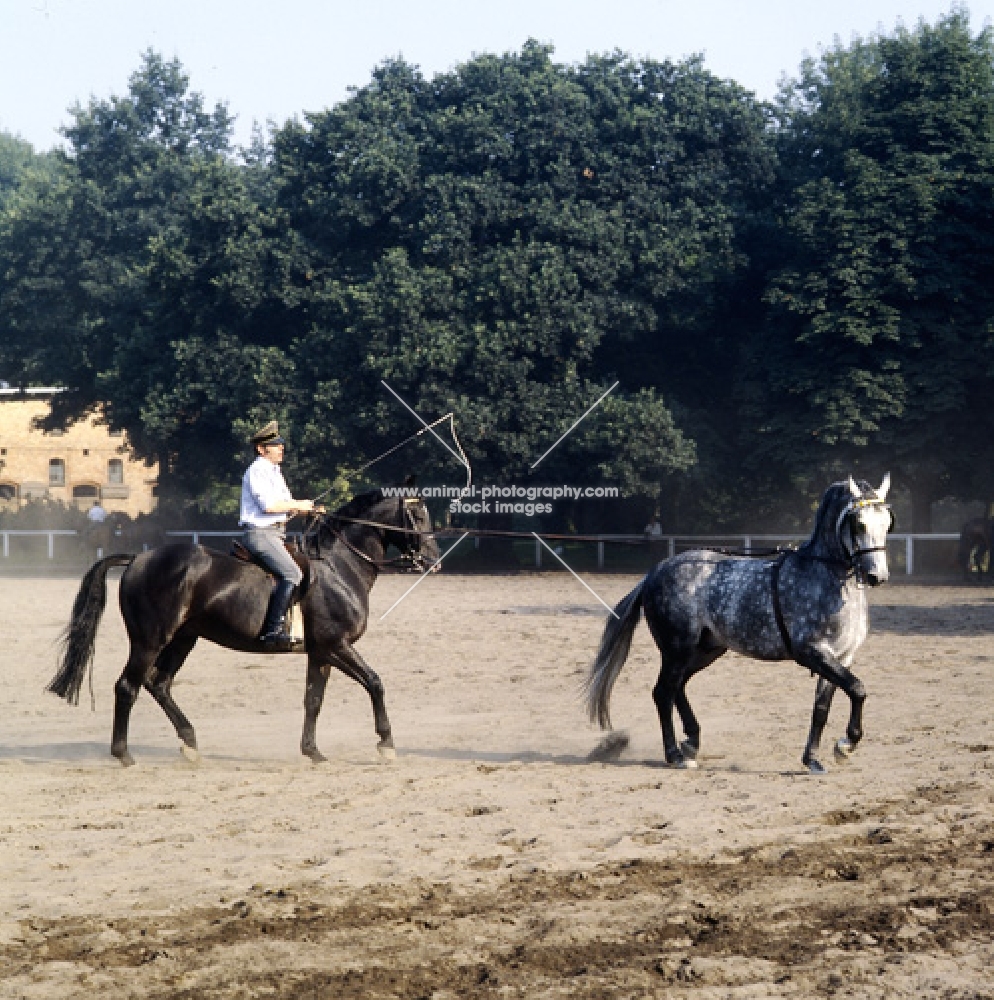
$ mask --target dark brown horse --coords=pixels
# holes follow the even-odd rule
[[[994,530],[994,520],[984,517],[979,517],[966,522],[961,529],[958,550],[958,564],[961,568],[967,581],[980,580],[991,577],[991,556],[992,534]]]
[[[75,601],[60,668],[47,689],[75,704],[94,651],[95,636],[106,602],[106,575],[112,566],[127,566],[120,584],[119,601],[130,642],[129,659],[115,687],[115,707],[111,753],[127,766],[135,763],[128,749],[128,726],[131,710],[142,686],[152,695],[175,727],[186,757],[197,758],[197,742],[193,727],[172,698],[172,681],[200,637],[244,652],[265,652],[258,638],[273,583],[263,568],[197,545],[174,544],[133,555],[112,555],[95,563],[85,575]],[[330,671],[334,667],[361,684],[371,698],[381,755],[393,757],[393,742],[380,679],[352,647],[367,629],[369,593],[382,567],[403,561],[404,568],[423,571],[439,559],[428,513],[421,499],[386,497],[377,491],[357,497],[335,514],[320,518],[309,537],[310,571],[301,588],[307,670],[302,752],[316,763],[326,760],[316,746],[316,724]],[[390,545],[401,551],[397,560],[384,558]]]

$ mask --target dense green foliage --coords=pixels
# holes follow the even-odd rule
[[[817,64],[809,62],[781,104],[780,154],[783,173],[782,263],[773,269],[766,293],[770,322],[747,347],[748,372],[741,385],[754,456],[786,468],[807,451],[818,467],[828,459],[839,468],[865,457],[892,467],[899,479],[912,483],[924,503],[949,488],[978,496],[994,496],[990,405],[994,292],[990,278],[994,235],[994,51],[990,31],[971,38],[967,16],[961,12],[937,24],[830,51]]]
[[[871,479],[888,467],[924,501],[948,492],[986,499],[994,494],[990,419],[992,300],[994,45],[989,31],[973,37],[965,13],[836,49],[806,64],[773,107],[709,73],[697,58],[676,64],[605,55],[565,67],[537,43],[505,56],[482,56],[430,81],[402,61],[386,63],[347,102],[283,126],[236,156],[224,107],[206,111],[177,64],[148,53],[125,96],[74,108],[66,151],[39,157],[17,140],[0,135],[0,374],[12,382],[69,385],[51,420],[64,423],[101,404],[141,454],[161,460],[166,482],[195,493],[234,480],[249,429],[275,415],[290,429],[294,481],[318,489],[420,427],[381,383],[382,379],[428,420],[451,410],[479,480],[523,480],[535,460],[616,380],[621,385],[544,463],[534,479],[617,484],[696,527],[798,513],[835,472],[864,469]],[[437,445],[422,443],[416,460],[440,481],[460,483],[460,470]]]

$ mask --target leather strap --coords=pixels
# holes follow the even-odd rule
[[[780,571],[788,553],[784,553],[772,564],[772,601],[775,618],[782,640],[789,655],[793,658],[794,654],[791,639],[784,618],[780,599],[779,586]]]

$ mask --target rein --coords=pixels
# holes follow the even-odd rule
[[[390,531],[398,531],[419,536],[430,535],[434,533],[414,528],[408,508],[401,497],[402,508],[405,520],[409,522],[408,527],[334,515],[319,515],[312,520],[312,525],[318,526],[312,535],[317,558],[321,558],[320,528],[324,527],[353,554],[377,569],[387,568],[402,563],[415,564],[414,554],[404,551],[398,556],[388,559],[378,560],[373,558],[353,544],[343,533],[332,525],[332,521],[344,521]],[[311,532],[310,524],[304,533],[304,544],[308,542],[308,536]]]

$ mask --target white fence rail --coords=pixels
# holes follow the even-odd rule
[[[665,535],[621,534],[605,534],[586,537],[592,538],[597,547],[597,567],[603,570],[605,563],[605,546],[613,542],[644,543],[669,556],[690,548],[711,546],[750,549],[754,547],[770,547],[780,544],[795,544],[806,539],[808,535],[786,534]],[[905,573],[914,574],[916,564],[915,553],[916,543],[943,542],[957,541],[960,535],[952,533],[938,533],[921,534],[899,533],[888,536],[890,546],[904,546]],[[43,537],[47,539],[48,560],[55,560],[55,537],[78,536],[78,531],[67,529],[16,530],[1,529],[2,559],[10,559],[10,537]],[[168,531],[165,535],[176,538],[188,538],[196,545],[203,539],[241,537],[241,530],[230,531],[199,530]],[[536,568],[541,568],[543,547],[537,539],[534,546]]]

